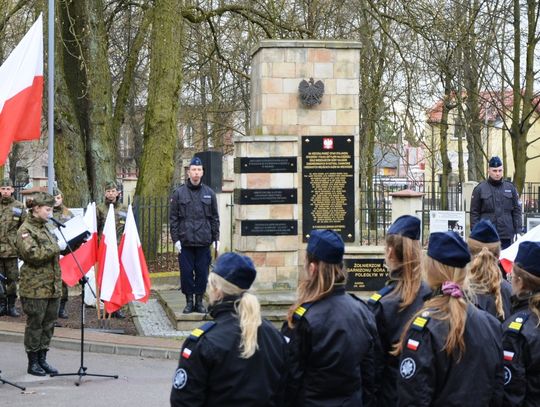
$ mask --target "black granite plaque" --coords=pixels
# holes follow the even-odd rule
[[[293,188],[291,189],[234,189],[235,204],[257,205],[262,204],[297,204],[297,190]]]
[[[355,216],[354,183],[354,136],[303,136],[302,141],[302,182],[303,194],[302,198],[303,224],[303,240],[307,241],[310,231],[314,229],[332,229],[339,233],[345,242],[353,242],[355,238],[354,227]]]
[[[297,220],[243,220],[241,223],[241,236],[268,236],[291,235],[298,235]]]
[[[344,265],[348,273],[347,286],[347,291],[379,291],[383,286],[388,278],[388,274],[386,269],[383,265],[385,259],[375,258],[369,259],[344,259]]]
[[[234,163],[234,169],[235,173],[297,173],[297,157],[236,157]]]

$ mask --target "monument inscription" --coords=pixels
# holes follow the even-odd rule
[[[344,265],[348,273],[347,286],[347,291],[378,291],[383,287],[388,277],[387,271],[383,264],[385,259],[375,258],[369,259],[344,259]]]

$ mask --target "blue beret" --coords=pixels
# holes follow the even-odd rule
[[[503,164],[501,159],[497,156],[493,156],[489,161],[489,166],[490,168],[494,168],[501,167]]]
[[[482,219],[474,226],[469,237],[477,241],[484,243],[490,243],[499,242],[500,240],[498,233],[495,227],[490,220],[486,219]]]
[[[194,156],[190,162],[190,166],[194,165],[197,166],[203,166],[203,164],[200,158],[196,156]]]
[[[417,217],[409,215],[404,215],[399,217],[398,217],[388,230],[386,234],[392,234],[404,236],[414,240],[419,240],[420,236],[420,226],[421,222]]]
[[[308,253],[317,259],[330,264],[338,264],[343,261],[344,247],[344,243],[339,234],[332,230],[313,230],[310,234],[308,241],[307,250]]]
[[[537,277],[540,277],[540,242],[525,241],[519,244],[518,251],[514,263],[529,273]]]
[[[435,232],[430,234],[427,255],[441,263],[449,266],[463,268],[470,262],[471,256],[467,245],[461,237],[460,235],[453,231],[449,231],[445,232]]]
[[[249,257],[240,255],[232,252],[227,252],[218,257],[214,267],[213,272],[220,276],[232,284],[242,289],[249,289],[256,276],[256,270],[252,261]]]

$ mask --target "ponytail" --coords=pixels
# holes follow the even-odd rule
[[[524,292],[530,292],[529,303],[529,308],[537,317],[538,322],[536,327],[540,327],[540,277],[533,275],[525,270],[514,263],[513,270],[513,278],[520,278],[522,281],[522,286],[523,288],[521,293],[518,293],[518,295]]]

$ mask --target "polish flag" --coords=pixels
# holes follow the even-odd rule
[[[507,361],[512,361],[514,356],[514,352],[504,350],[504,360]]]
[[[506,273],[511,273],[512,271],[513,263],[517,254],[520,243],[526,241],[540,242],[540,224],[530,230],[525,234],[519,237],[512,245],[505,249],[501,251],[499,259]]]
[[[411,350],[416,351],[419,345],[419,341],[417,341],[412,339],[408,339],[407,346],[407,348]]]
[[[42,15],[40,15],[29,31],[0,67],[0,165],[4,165],[13,142],[39,139],[41,131],[41,116],[43,92],[43,28]]]
[[[59,260],[62,274],[62,280],[69,286],[74,286],[82,277],[81,272],[74,257],[75,256],[81,267],[84,274],[88,273],[95,264],[97,260],[98,245],[97,240],[96,204],[93,202],[87,206],[83,219],[91,234],[90,238],[84,243],[74,252],[74,256],[70,253]]]

